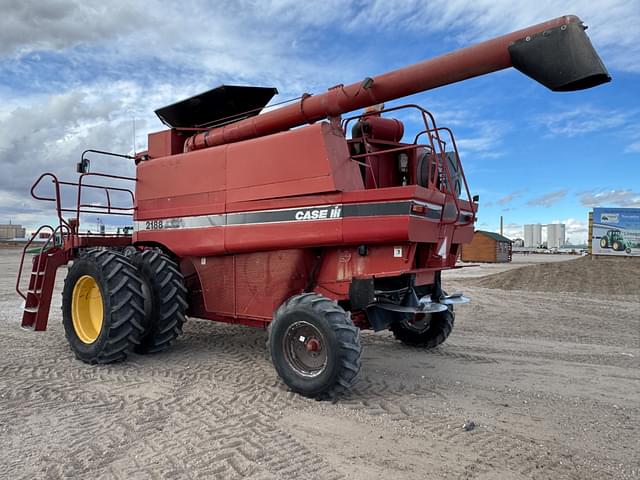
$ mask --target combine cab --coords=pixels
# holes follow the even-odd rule
[[[147,151],[135,156],[136,176],[128,177],[89,172],[89,158],[106,152],[87,151],[81,158],[77,182],[62,182],[53,174],[43,174],[32,189],[33,197],[56,204],[58,225],[42,227],[52,238],[35,257],[27,292],[16,286],[26,302],[22,325],[38,331],[46,328],[56,269],[72,261],[63,290],[63,324],[72,350],[80,360],[93,364],[123,360],[130,352],[149,353],[166,350],[181,332],[186,316],[267,328],[272,362],[284,382],[294,391],[317,398],[331,398],[353,385],[360,368],[360,329],[389,330],[404,344],[432,348],[445,341],[454,326],[454,306],[469,301],[460,293],[446,294],[441,283],[441,270],[454,268],[461,244],[471,242],[478,203],[470,192],[453,134],[420,105],[407,105],[384,109],[383,102],[513,66],[555,91],[566,91],[592,87],[610,79],[577,18],[569,15],[427,61],[350,85],[338,85],[317,96],[305,94],[292,104],[260,113],[276,92],[273,88],[224,86],[157,110],[158,117],[170,128],[149,135]],[[81,219],[93,214],[133,217],[133,231],[122,229],[113,234],[82,232]],[[397,114],[408,112],[422,119],[422,129],[408,137]],[[61,194],[63,188],[74,190],[75,206],[64,207]],[[47,197],[38,192],[43,180],[51,180],[55,192]],[[128,198],[129,204],[116,206],[115,196]],[[103,201],[92,200],[91,190],[104,196]],[[341,116],[365,107],[361,115]]]

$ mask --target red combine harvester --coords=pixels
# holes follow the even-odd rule
[[[277,91],[273,88],[223,86],[155,111],[169,129],[148,135],[148,149],[134,158],[90,150],[82,154],[77,182],[63,182],[50,172],[42,175],[31,189],[33,197],[56,204],[58,224],[39,228],[34,237],[47,230],[51,235],[34,260],[27,293],[22,293],[18,276],[17,291],[26,299],[22,327],[45,331],[57,268],[71,262],[63,290],[63,323],[68,341],[77,358],[88,363],[106,363],[123,360],[130,351],[145,353],[165,350],[180,333],[186,316],[268,328],[268,345],[275,370],[292,390],[316,398],[329,398],[352,386],[360,368],[360,329],[389,330],[403,343],[432,349],[449,336],[454,324],[453,305],[469,301],[459,293],[448,295],[442,290],[440,272],[454,267],[460,246],[472,240],[478,197],[471,197],[451,130],[437,126],[433,115],[416,104],[384,109],[381,103],[513,66],[554,91],[571,91],[593,87],[611,79],[589,40],[579,17],[566,16],[350,85],[338,85],[319,95],[305,94],[288,105],[260,113]],[[114,155],[136,160],[136,178],[89,172],[88,154]],[[80,220],[94,214],[133,216],[133,228],[111,233],[81,233]],[[425,125],[414,138],[404,139],[404,123],[388,115],[406,109],[416,112]],[[72,189],[76,205],[64,207],[61,190]],[[38,189],[43,180],[52,180],[54,193],[45,197]],[[124,194],[132,203],[116,207],[113,199]],[[363,114],[346,118],[340,115],[367,107]],[[90,191],[101,192],[107,199],[97,203]],[[112,185],[130,181],[133,187]]]

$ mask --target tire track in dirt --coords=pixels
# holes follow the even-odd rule
[[[376,426],[380,432],[395,430],[427,450],[434,460],[451,452],[446,468],[460,478],[492,478],[501,473],[507,478],[624,478],[614,466],[624,456],[608,456],[596,445],[581,452],[580,447],[538,435],[516,427],[481,423],[473,432],[463,432],[460,427],[467,410],[458,404],[470,396],[483,411],[496,397],[515,404],[516,393],[496,392],[478,383],[459,381],[456,372],[473,369],[488,375],[505,365],[517,365],[518,373],[528,374],[524,367],[539,360],[584,364],[612,361],[622,374],[635,368],[633,361],[611,359],[606,353],[580,354],[571,351],[555,353],[534,348],[520,351],[502,339],[536,338],[540,333],[557,340],[556,333],[540,329],[540,325],[553,328],[559,320],[571,335],[570,341],[617,345],[615,337],[592,325],[612,307],[620,311],[608,327],[621,333],[633,331],[634,305],[630,302],[591,300],[583,297],[502,293],[475,288],[474,302],[460,314],[450,343],[430,352],[404,347],[385,334],[363,334],[365,350],[362,376],[352,391],[334,404],[309,400],[289,392],[277,377],[266,357],[264,331],[190,320],[185,327],[185,334],[169,352],[147,357],[132,356],[128,363],[104,366],[86,366],[73,359],[62,333],[58,309],[53,308],[49,332],[32,334],[18,330],[19,302],[0,302],[1,349],[0,366],[0,478],[43,478],[80,477],[111,478],[248,478],[256,480],[298,478],[340,478],[354,473],[347,463],[331,461],[328,455],[283,426],[282,417],[309,411],[322,413],[324,421],[342,418]],[[587,401],[578,394],[559,398],[532,387],[522,394],[524,399],[541,392],[541,401],[549,409],[605,420],[618,428],[640,417],[640,411],[629,409],[611,414],[611,403]],[[559,318],[550,319],[539,312],[541,300],[560,305]],[[339,455],[370,438],[350,438],[346,448],[336,447]],[[517,304],[522,319],[530,323],[514,321],[512,308]],[[479,347],[478,332],[494,343]],[[432,364],[437,365],[439,377],[429,375]],[[638,461],[627,461],[625,468],[632,468]],[[602,420],[593,427],[594,433],[603,426]],[[612,437],[611,445],[620,446],[620,441]]]
[[[31,363],[18,366],[0,364],[1,377],[10,384],[1,400],[8,410],[56,413],[63,417],[67,434],[59,440],[68,444],[58,459],[47,463],[47,476],[77,475],[89,471],[123,478],[142,471],[126,467],[130,459],[126,452],[135,448],[138,468],[157,463],[168,464],[161,474],[182,473],[196,471],[231,478],[242,478],[263,472],[285,479],[309,473],[291,465],[290,457],[280,452],[294,452],[311,471],[322,474],[314,478],[327,478],[340,476],[307,449],[277,427],[278,410],[289,408],[307,408],[311,402],[287,391],[275,376],[266,362],[261,332],[247,331],[237,335],[242,328],[191,322],[193,330],[188,332],[177,351],[148,358],[137,358],[129,365],[85,366],[70,358],[53,358],[24,354],[22,360],[30,359]],[[471,448],[479,457],[467,466],[469,476],[490,471],[498,463],[521,475],[529,475],[534,470],[563,476],[562,458],[531,453],[531,445],[514,440],[505,443],[505,435],[486,432],[475,433],[471,442],[450,429],[452,418],[423,418],[424,409],[419,406],[425,398],[439,397],[440,391],[429,386],[385,381],[382,377],[364,375],[354,389],[338,403],[340,408],[374,417],[384,416],[386,421],[412,421],[457,448]],[[129,391],[134,387],[162,380],[170,390],[160,400],[154,396],[138,398]],[[110,456],[103,460],[99,455],[67,462],[85,450],[94,448],[93,435],[103,439]],[[146,433],[167,424],[181,426],[161,441]],[[464,362],[484,361],[485,356],[455,355],[441,356]],[[112,424],[110,436],[100,435],[106,415]],[[75,405],[73,413],[63,415],[61,405]],[[135,442],[118,445],[117,439],[135,437]],[[364,341],[383,346],[387,338],[369,342],[372,337]],[[250,372],[242,368],[250,359],[254,360]],[[236,413],[239,405],[249,407],[251,414],[244,409]],[[222,385],[226,391],[219,395],[214,394]],[[7,421],[0,413],[0,423]],[[199,412],[196,417],[186,412]],[[213,394],[203,396],[203,390]],[[113,416],[112,411],[124,412]]]

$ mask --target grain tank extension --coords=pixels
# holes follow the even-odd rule
[[[261,112],[278,91],[263,87],[222,86],[155,111],[168,128],[148,135],[148,149],[130,160],[136,163],[135,178],[89,171],[89,156],[94,162],[111,153],[87,150],[78,165],[78,181],[66,182],[47,172],[34,183],[32,196],[55,204],[58,223],[38,229],[52,234],[35,258],[27,292],[23,292],[19,276],[16,291],[26,299],[22,327],[45,330],[57,267],[71,262],[63,293],[63,323],[72,350],[79,359],[89,363],[107,363],[125,359],[130,352],[151,353],[166,350],[181,332],[186,316],[267,328],[270,356],[279,375],[292,390],[316,398],[331,398],[353,385],[360,367],[360,329],[389,330],[403,343],[430,349],[444,342],[454,326],[454,306],[469,301],[460,293],[444,293],[440,272],[454,267],[461,244],[471,242],[479,200],[470,193],[452,130],[438,125],[430,112],[415,104],[384,109],[382,103],[513,66],[553,91],[579,91],[611,80],[576,16],[565,16],[404,68],[347,85],[339,84],[318,95],[305,94],[284,106]],[[133,219],[133,227],[91,234],[81,222],[90,215]],[[418,134],[407,138],[402,121],[393,117],[401,110],[412,110],[424,123]],[[64,206],[61,191],[71,189],[77,201],[73,206]],[[53,194],[42,194],[43,181],[52,181]],[[117,196],[129,198],[129,205],[115,205]],[[365,107],[364,113],[347,115]]]

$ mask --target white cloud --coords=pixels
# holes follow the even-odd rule
[[[446,38],[455,38],[459,43],[464,44],[506,33],[562,15],[576,14],[591,27],[588,32],[594,43],[601,53],[607,65],[614,68],[640,72],[640,30],[633,26],[640,24],[640,5],[637,1],[617,0],[606,0],[595,2],[588,0],[575,0],[568,2],[558,2],[551,0],[539,0],[535,2],[514,2],[510,0],[434,0],[427,2],[416,0],[375,0],[347,5],[337,0],[313,3],[281,0],[269,3],[264,9],[264,14],[270,19],[282,18],[289,22],[310,23],[315,26],[330,24],[342,29],[353,30],[369,29],[397,31],[432,32],[444,34]]]
[[[546,113],[537,117],[538,123],[545,126],[551,136],[574,137],[580,135],[585,135],[593,132],[613,129],[625,125],[636,112],[631,111],[607,110],[590,106],[583,106],[567,111]]]
[[[609,65],[623,70],[640,71],[640,31],[632,26],[640,23],[639,3],[620,0],[556,2],[549,0],[522,3],[505,0],[435,0],[428,2],[416,0],[374,0],[349,4],[338,0],[326,0],[322,2],[300,2],[296,0],[275,0],[268,2],[249,0],[215,2],[215,6],[203,0],[185,0],[178,4],[153,0],[140,4],[118,0],[106,0],[99,3],[68,0],[50,0],[43,2],[25,0],[20,2],[8,2],[3,8],[3,28],[0,37],[0,53],[21,53],[37,50],[59,50],[77,45],[112,44],[119,55],[131,56],[152,52],[155,56],[180,62],[197,54],[198,62],[243,73],[252,68],[264,72],[272,60],[287,56],[292,48],[313,44],[314,29],[328,27],[349,32],[370,30],[395,32],[402,31],[443,34],[463,44],[499,35],[568,13],[577,13],[591,27],[589,34]],[[236,49],[225,49],[230,45],[236,45]]]
[[[510,223],[505,225],[504,224],[503,232],[506,237],[512,239],[519,238],[523,238],[523,226],[519,224]]]
[[[458,134],[456,140],[458,148],[462,155],[466,155],[472,159],[476,158],[493,159],[501,157],[506,153],[503,148],[504,138],[508,135],[509,129],[508,125],[501,121],[485,119],[481,121],[470,121],[471,130],[467,134],[462,136]]]
[[[519,189],[504,196],[498,199],[495,203],[502,206],[510,204],[512,202],[516,199],[522,196],[527,190],[528,189]]]
[[[526,203],[531,206],[539,206],[550,207],[552,206],[564,198],[568,194],[568,189],[560,189],[560,190],[549,192],[543,195],[531,199]]]
[[[555,220],[550,223],[560,223],[565,225],[565,235],[568,242],[572,244],[586,244],[588,236],[588,220],[584,218],[584,220],[572,218],[568,218],[563,220]]]
[[[60,50],[85,42],[107,41],[116,37],[133,32],[140,28],[140,18],[149,14],[141,3],[137,7],[134,2],[104,0],[100,2],[81,2],[70,0],[50,0],[46,1],[30,0],[22,0],[18,2],[2,2],[3,23],[0,32],[0,54],[15,53],[23,53],[35,50]]]
[[[161,127],[151,110],[224,82],[271,84],[278,86],[285,97],[321,90],[336,83],[357,80],[380,60],[374,55],[361,55],[358,46],[350,48],[337,42],[318,41],[319,29],[350,33],[365,32],[432,34],[461,46],[566,13],[579,13],[593,28],[588,31],[609,66],[636,72],[640,71],[640,31],[629,26],[640,22],[639,3],[613,0],[593,4],[583,0],[566,7],[548,0],[523,4],[504,0],[461,1],[378,0],[349,4],[336,0],[309,3],[290,0],[263,2],[251,0],[211,2],[191,0],[176,3],[153,0],[143,3],[109,0],[98,3],[61,0],[11,2],[0,0],[3,18],[0,34],[0,58],[6,73],[27,72],[32,93],[18,98],[8,86],[0,84],[0,165],[4,174],[0,179],[0,208],[4,214],[21,213],[27,221],[39,215],[39,208],[24,197],[30,183],[41,171],[53,170],[72,175],[80,151],[87,146],[125,152],[131,149],[131,118],[137,117],[138,146],[146,144],[145,132]],[[440,124],[465,127],[458,143],[464,159],[499,157],[508,127],[455,105],[433,104],[436,116]],[[65,58],[72,67],[61,66],[53,73],[39,79],[38,67],[52,52]],[[564,123],[550,124],[570,135],[596,126],[580,122],[580,113],[563,117]],[[132,172],[130,162],[112,164],[117,171]],[[426,40],[424,50],[444,48]],[[614,112],[613,122],[621,122],[625,112]],[[361,45],[370,53],[379,51],[377,46]],[[628,151],[640,148],[632,142]]]
[[[31,185],[42,172],[53,172],[62,180],[75,179],[75,163],[79,161],[81,152],[89,147],[128,154],[132,148],[131,107],[136,97],[137,89],[126,81],[109,85],[96,85],[49,96],[39,95],[23,99],[23,106],[0,109],[0,162],[3,174],[0,178],[0,210],[4,221],[12,218],[32,227],[41,222],[51,222],[54,215],[54,203],[34,201],[28,193]],[[94,157],[92,170],[130,176],[135,172],[132,160],[99,158]],[[63,187],[64,207],[75,206],[75,196],[72,191]],[[45,196],[50,196],[54,193],[48,178],[38,191]],[[142,130],[146,130],[150,123],[140,118],[139,125]],[[94,195],[90,194],[82,200],[92,199]]]
[[[580,197],[581,204],[586,207],[612,206],[629,207],[640,207],[640,193],[629,189],[610,190],[598,191],[596,190],[581,192]]]

